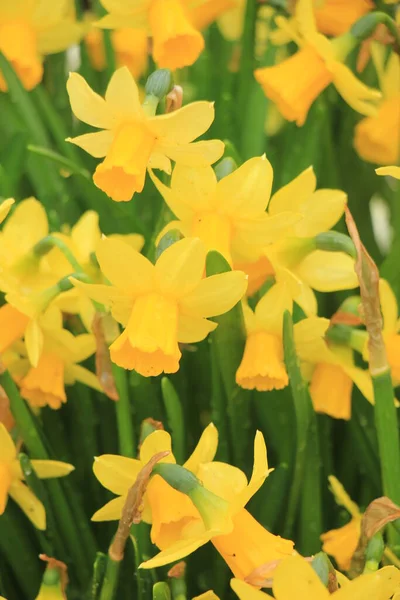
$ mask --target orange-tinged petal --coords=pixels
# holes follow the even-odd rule
[[[400,95],[398,86],[397,95],[382,102],[376,114],[363,119],[356,125],[354,133],[354,147],[361,158],[366,161],[383,165],[395,163],[400,160]]]
[[[292,556],[287,558],[279,565],[274,572],[273,587],[274,597],[278,600],[292,600],[296,597],[296,600],[329,600],[331,596],[310,564],[307,563],[304,558],[297,556]]]
[[[345,570],[349,570],[351,564],[351,560],[359,542],[361,526],[361,518],[353,518],[350,522],[340,528],[331,530],[321,535],[321,540],[323,543],[323,551],[334,557],[340,569]]]
[[[175,459],[172,453],[171,442],[171,437],[169,433],[163,430],[157,430],[146,437],[141,446],[140,451],[140,459],[143,464],[147,464],[153,457],[155,455],[161,452],[167,451],[171,453],[164,458],[159,462],[176,463]]]
[[[313,167],[309,167],[301,173],[289,183],[276,192],[272,197],[268,207],[268,212],[272,215],[280,213],[285,211],[300,212],[302,204],[307,201],[314,192],[316,187],[316,178]]]
[[[139,460],[116,455],[109,455],[105,454],[94,458],[93,471],[96,477],[105,488],[118,495],[125,495],[134,483],[138,474],[143,466]]]
[[[162,293],[169,294],[176,298],[180,298],[188,294],[198,286],[201,280],[205,266],[206,250],[204,245],[199,238],[186,238],[175,243],[169,247],[160,255],[155,266],[156,275],[159,287]]]
[[[153,286],[154,267],[150,261],[123,241],[111,238],[105,238],[100,241],[97,247],[96,254],[101,269],[105,277],[114,285],[122,290],[126,293],[134,296],[150,290]]]
[[[327,414],[335,418],[349,420],[351,417],[351,396],[353,384],[351,378],[347,375],[342,367],[338,365],[320,362],[315,368],[312,377],[310,387],[310,393],[314,408],[316,412]]]
[[[194,317],[182,314],[180,314],[178,320],[178,325],[177,338],[178,342],[189,344],[203,341],[209,333],[215,330],[218,324],[203,318]]]
[[[113,74],[107,87],[105,98],[106,103],[110,110],[122,120],[136,119],[144,116],[142,110],[139,97],[139,91],[135,81],[128,68],[124,66],[116,70]]]
[[[204,430],[193,452],[183,466],[190,471],[196,474],[201,464],[213,461],[214,458],[217,451],[218,443],[218,430],[211,422]]]
[[[36,528],[42,530],[46,530],[46,516],[44,506],[40,501],[26,485],[20,481],[14,480],[11,485],[9,490],[9,494],[13,500],[17,503]]]
[[[13,441],[4,424],[0,422],[0,462],[9,462],[14,460],[16,456],[16,449]]]
[[[192,316],[209,318],[207,317],[217,316],[226,312],[235,306],[244,295],[247,287],[247,277],[242,271],[232,271],[225,273],[219,274],[208,277],[202,280],[194,290],[180,301],[180,305],[184,313]]]
[[[16,341],[22,337],[29,322],[29,318],[12,306],[8,304],[4,304],[0,309],[0,354],[6,350]]]
[[[123,508],[126,500],[126,496],[122,496],[115,498],[110,501],[97,511],[94,514],[90,520],[97,522],[104,521],[119,520],[121,517]]]
[[[112,129],[115,124],[115,117],[110,107],[103,98],[93,91],[82,76],[77,73],[71,73],[67,82],[67,90],[69,95],[72,111],[79,120],[98,128],[105,129]]]

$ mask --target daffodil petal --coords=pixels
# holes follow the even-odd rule
[[[164,251],[159,257],[155,266],[156,275],[160,288],[163,293],[171,294],[180,298],[198,288],[204,271],[206,255],[206,249],[202,241],[198,238],[186,238],[173,244]]]
[[[30,252],[35,244],[48,234],[48,223],[46,211],[41,203],[34,198],[29,198],[19,203],[18,204],[10,217],[3,226],[2,235],[4,242],[14,248],[17,240],[18,246],[18,250],[21,256],[26,252]]]
[[[179,316],[177,338],[178,342],[189,344],[199,342],[205,339],[209,333],[215,330],[218,324],[203,318],[194,317],[181,314]]]
[[[297,556],[292,556],[283,560],[278,566],[274,572],[273,583],[273,590],[275,598],[282,600],[291,600],[295,598],[299,600],[329,600],[331,596],[310,564],[307,563],[304,558]],[[340,592],[335,593],[340,594]]]
[[[249,246],[266,246],[280,240],[285,233],[297,224],[302,221],[302,214],[298,213],[283,212],[278,214],[271,216],[266,213],[262,213],[258,216],[254,218],[245,218],[238,220],[235,224],[235,245],[239,249],[241,244],[245,244]]]
[[[306,257],[301,262],[296,268],[296,274],[315,290],[322,292],[328,292],[354,288],[358,286],[358,280],[354,268],[354,259],[344,253],[338,252],[337,253],[318,250],[312,252]]]
[[[124,495],[134,483],[138,474],[143,466],[139,460],[116,455],[110,455],[106,454],[95,458],[93,466],[93,471],[96,477],[105,488],[118,495]]]
[[[161,452],[167,451],[171,452],[161,462],[176,463],[175,459],[172,453],[171,442],[171,437],[169,433],[163,430],[156,430],[145,438],[140,449],[140,459],[143,465],[148,463],[152,458],[155,455]]]
[[[269,597],[263,592],[246,583],[245,581],[238,579],[231,579],[231,587],[240,600],[268,600]]]
[[[212,536],[212,532],[205,532],[204,534],[193,539],[182,540],[165,549],[149,560],[144,562],[140,566],[140,568],[148,569],[157,567],[177,561],[187,556],[209,541]]]
[[[25,341],[28,357],[32,366],[37,367],[39,360],[43,350],[44,340],[43,333],[36,319],[31,319],[28,324],[25,331]]]
[[[14,480],[11,485],[9,490],[9,494],[14,501],[19,505],[21,509],[36,527],[41,530],[46,530],[46,516],[44,506],[40,501],[26,485],[20,481]]]
[[[155,186],[164,199],[166,203],[177,218],[184,221],[190,221],[194,215],[194,209],[190,206],[191,200],[189,195],[184,195],[174,189],[172,189],[167,186],[156,177],[154,173],[150,169],[149,174]],[[174,169],[174,173],[179,166],[178,164]]]
[[[398,313],[398,309],[396,297],[393,291],[388,282],[384,279],[380,279],[379,286],[379,290],[381,307],[384,323],[384,330],[388,332],[395,332],[397,327]]]
[[[143,114],[139,98],[139,93],[137,85],[127,66],[123,66],[116,70],[112,76],[108,85],[105,96],[105,100],[111,111],[117,114],[121,120],[134,119]]]
[[[149,119],[148,124],[163,144],[164,143],[175,145],[188,144],[197,138],[209,129],[214,119],[215,114],[214,103],[203,101],[197,101],[189,104],[175,111],[163,115],[159,115]]]
[[[222,314],[234,307],[243,297],[247,288],[247,276],[241,271],[233,271],[215,275],[201,280],[199,284],[193,292],[184,297],[180,302],[183,312],[188,315],[196,317],[202,317],[206,318]]]
[[[234,508],[232,512],[235,512],[241,508],[245,507],[250,499],[258,490],[263,484],[269,473],[267,455],[267,451],[263,434],[257,430],[254,442],[254,460],[253,469],[250,481],[244,490],[236,496],[233,502]]]
[[[88,369],[80,365],[74,364],[66,366],[66,373],[72,378],[74,382],[77,381],[82,383],[89,387],[98,391],[102,392],[103,390],[99,381],[98,377]]]
[[[374,116],[377,112],[377,104],[381,98],[381,93],[377,90],[368,87],[357,78],[347,66],[342,63],[335,61],[332,68],[333,82],[339,93],[348,104],[356,111],[366,116]]]
[[[217,451],[218,443],[218,430],[211,422],[204,430],[196,447],[189,458],[183,466],[190,471],[196,474],[200,465],[203,463],[212,462]]]
[[[208,590],[202,594],[193,598],[192,600],[219,600],[219,598],[212,590]]]
[[[300,359],[312,363],[324,362],[331,363],[333,359],[332,354],[327,345],[324,339],[327,330],[330,324],[329,319],[312,316],[298,322],[294,326],[294,336],[296,351]]]
[[[395,165],[391,166],[380,167],[375,170],[378,175],[383,176],[391,176],[395,178],[400,179],[400,166],[393,166]]]
[[[70,280],[74,287],[82,292],[88,297],[95,301],[105,305],[105,306],[109,306],[112,300],[116,294],[115,288],[109,285],[101,284],[87,284],[80,281],[70,276]]]
[[[277,335],[282,336],[283,321],[283,315],[285,311],[289,311],[291,314],[293,307],[293,301],[287,285],[284,283],[275,283],[261,299],[258,303],[255,310],[255,314],[257,325],[261,328],[269,332],[279,334]]]
[[[372,382],[371,377],[368,371],[351,365],[342,364],[342,367],[345,372],[352,380],[363,395],[370,403],[374,403],[374,395]]]
[[[300,237],[313,237],[318,234],[329,230],[335,225],[343,214],[347,201],[347,197],[346,193],[340,190],[321,189],[315,191],[309,198],[305,200],[301,206],[301,211],[305,218],[296,224],[295,229],[295,234]]]
[[[171,163],[169,158],[163,154],[159,152],[152,152],[148,161],[147,165],[149,169],[157,169],[161,170],[169,175],[171,172]]]
[[[126,500],[126,496],[119,496],[121,497],[114,498],[93,514],[91,520],[96,522],[118,520],[121,518],[123,508]]]
[[[76,468],[72,465],[64,462],[52,460],[46,460],[32,459],[31,462],[36,474],[40,479],[44,479],[58,477],[62,477],[67,475],[72,472]]]
[[[286,211],[293,212],[300,212],[302,204],[314,193],[316,186],[316,177],[312,167],[308,167],[294,179],[275,193],[272,197],[268,206],[268,212],[272,215]]]
[[[67,90],[69,95],[72,111],[79,120],[97,128],[106,129],[112,129],[115,121],[114,116],[110,108],[102,97],[93,91],[82,76],[77,73],[71,73],[67,82]]]
[[[217,181],[214,169],[208,165],[201,167],[192,168],[181,164],[177,164],[174,169],[171,180],[171,189],[176,197],[181,203],[185,203],[186,209],[189,212],[186,218],[191,217],[194,212],[210,209],[215,206],[216,202]],[[176,213],[179,218],[183,220],[185,217]]]
[[[98,132],[86,134],[72,138],[68,138],[65,140],[81,148],[91,155],[96,158],[101,158],[105,157],[110,147],[113,140],[113,133],[108,130],[104,130]]]
[[[135,294],[143,293],[151,289],[153,284],[154,267],[150,261],[138,252],[133,249],[130,245],[118,239],[108,238],[102,238],[97,246],[96,255],[101,269],[106,278],[114,285],[128,294]]]
[[[160,143],[157,146],[158,151],[163,153],[169,158],[180,164],[193,167],[203,167],[215,163],[223,154],[225,146],[223,142],[219,140],[208,140],[204,141],[193,142],[189,144],[172,145],[166,142]]]
[[[4,424],[0,422],[0,461],[8,462],[14,460],[16,456],[16,449],[13,441]]]
[[[225,500],[229,502],[233,501],[236,497],[246,489],[248,483],[245,474],[238,468],[225,463],[214,461],[215,462],[200,463],[197,473],[198,478],[202,481],[204,487]]]
[[[7,216],[12,206],[15,202],[14,198],[9,198],[0,203],[0,223],[2,223]]]
[[[337,600],[389,600],[400,584],[400,573],[398,569],[393,566],[388,566],[380,569],[375,573],[371,574],[364,574],[351,581],[335,593],[337,596]]]

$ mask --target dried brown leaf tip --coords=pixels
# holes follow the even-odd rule
[[[178,85],[174,85],[173,89],[170,91],[166,97],[166,103],[165,112],[168,113],[175,111],[182,107],[183,101],[183,88]]]
[[[353,218],[348,208],[346,206],[346,222],[348,230],[357,251],[357,259],[355,265],[355,271],[358,277],[362,302],[364,322],[369,336],[368,344],[369,358],[369,363],[371,375],[376,376],[387,371],[389,368],[386,354],[386,350],[382,334],[383,323],[380,304],[379,287],[379,272],[376,265],[361,242],[357,228]]]
[[[126,501],[123,508],[121,518],[119,522],[117,531],[113,541],[109,549],[109,553],[110,559],[117,562],[123,559],[126,542],[130,534],[130,528],[132,524],[136,524],[140,522],[143,508],[143,498],[147,488],[154,466],[161,460],[170,454],[169,450],[155,454],[145,466],[140,471],[135,482],[128,492]]]
[[[384,528],[387,524],[400,518],[400,507],[395,504],[387,497],[380,497],[373,501],[367,508],[362,518],[361,525],[361,531],[358,545],[353,557],[349,574],[352,576],[357,576],[363,571],[365,563],[365,554],[367,546],[372,537]]]
[[[95,365],[97,377],[104,392],[111,400],[118,402],[119,398],[112,370],[112,365],[108,346],[110,341],[113,341],[119,332],[115,330],[116,323],[110,315],[98,312],[95,316],[92,325],[92,329],[95,337],[96,343]]]
[[[176,579],[180,579],[184,578],[186,570],[186,562],[184,561],[180,561],[171,568],[167,573],[168,577]]]

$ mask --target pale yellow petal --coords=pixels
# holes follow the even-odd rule
[[[223,155],[225,146],[223,142],[219,140],[207,140],[205,141],[193,142],[189,144],[174,145],[166,142],[160,143],[157,146],[158,151],[163,153],[169,158],[180,164],[195,167],[203,167],[215,163]]]
[[[96,158],[101,158],[105,157],[110,147],[113,140],[113,132],[107,130],[81,135],[74,138],[68,138],[65,140],[81,148]]]
[[[39,360],[43,350],[44,340],[43,333],[36,319],[31,319],[28,324],[25,331],[25,343],[28,356],[30,362],[33,367],[37,367]]]
[[[277,267],[276,272],[276,280],[279,282],[286,282],[292,296],[295,301],[302,309],[307,316],[311,316],[317,314],[318,307],[316,297],[311,288],[294,273],[290,269]]]
[[[272,197],[268,207],[269,214],[273,215],[284,211],[295,212],[300,212],[302,204],[314,193],[316,186],[316,177],[312,167],[309,167],[301,173],[293,180],[275,193]]]
[[[78,381],[91,388],[101,392],[104,391],[97,376],[88,369],[80,365],[73,364],[66,367],[66,375],[70,376],[73,381]]]
[[[358,287],[358,280],[354,268],[354,259],[344,253],[338,252],[330,252],[317,250],[312,252],[297,266],[295,271],[299,278],[304,280],[309,286],[318,291],[323,292],[328,292],[340,290],[351,289]]]
[[[273,175],[272,166],[265,156],[255,157],[248,160],[232,173],[228,175],[218,182],[217,187],[218,207],[225,214],[243,218],[248,217],[257,216],[263,213],[267,207],[272,187]]]
[[[374,398],[373,387],[371,377],[368,371],[351,365],[342,364],[343,369],[345,372],[352,380],[363,395],[370,403],[374,403]]]
[[[99,481],[105,488],[118,495],[125,495],[133,484],[143,465],[139,460],[116,455],[105,454],[94,459],[93,470],[94,474]]]
[[[116,70],[112,76],[108,85],[105,96],[105,100],[109,108],[113,113],[117,114],[120,119],[136,119],[142,116],[142,110],[139,98],[139,91],[136,83],[127,66],[123,66]]]
[[[64,462],[52,460],[40,460],[32,459],[31,463],[37,476],[42,479],[61,477],[65,476],[72,472],[76,468],[72,465]]]
[[[183,237],[190,237],[190,229],[184,225],[183,225],[181,221],[173,220],[168,223],[158,234],[155,242],[156,248],[160,243],[161,239],[168,233],[172,231],[177,231],[181,233]]]
[[[278,282],[270,288],[266,294],[261,299],[258,303],[255,309],[255,314],[257,327],[272,333],[275,333],[282,338],[283,318],[284,311],[292,312],[293,306],[293,301],[288,287],[286,283]]]
[[[204,534],[193,539],[183,540],[177,542],[168,548],[162,551],[152,558],[144,562],[139,567],[148,569],[159,567],[181,559],[187,556],[209,541],[212,536],[212,532],[205,532]]]
[[[36,199],[31,197],[18,203],[10,217],[8,218],[3,227],[3,241],[21,255],[30,251],[35,244],[48,234],[48,223],[46,211],[42,204]]]
[[[7,216],[12,206],[15,202],[14,198],[9,198],[5,200],[0,204],[0,223],[2,223]]]
[[[374,116],[377,112],[377,104],[382,96],[379,91],[368,87],[356,77],[346,65],[335,61],[332,71],[333,77],[333,81],[339,93],[348,104],[356,111],[366,116]]]
[[[400,166],[393,166],[395,165],[391,166],[380,167],[375,170],[378,175],[385,176],[391,176],[395,178],[400,179]]]
[[[101,284],[87,284],[80,281],[70,276],[71,283],[78,289],[82,291],[85,295],[93,300],[106,306],[109,306],[116,293],[115,288],[109,285]]]
[[[391,332],[395,333],[397,329],[398,311],[398,307],[396,297],[389,283],[384,279],[380,279],[379,284],[380,303],[384,322],[384,331],[387,333]]]
[[[195,212],[191,206],[191,197],[180,193],[179,191],[168,187],[150,170],[149,174],[155,186],[164,199],[166,203],[177,218],[183,221],[192,221]],[[178,169],[179,165],[174,168],[174,173]]]
[[[334,594],[338,597],[334,600],[389,600],[400,585],[400,570],[393,566],[388,566],[380,569],[375,573],[368,574],[364,574],[351,581]]]
[[[190,214],[204,210],[208,210],[215,206],[219,205],[219,200],[216,196],[217,184],[216,174],[211,166],[197,167],[189,167],[179,164],[174,168],[171,180],[171,190],[176,198],[176,200],[185,205],[187,211],[191,210]],[[179,214],[175,213],[179,219],[185,218]]]
[[[187,295],[198,286],[203,275],[205,265],[206,253],[206,249],[202,241],[198,238],[186,238],[173,244],[164,251],[160,256],[155,266],[156,276],[160,289],[164,293],[170,294],[177,298]]]
[[[120,240],[109,238],[103,238],[97,246],[96,255],[101,269],[106,278],[114,285],[128,294],[139,294],[149,290],[153,287],[154,268],[151,262],[129,245]]]
[[[236,497],[246,489],[248,483],[245,474],[238,468],[222,462],[215,461],[206,463],[200,464],[197,473],[198,477],[206,489],[229,502],[233,501]]]
[[[203,101],[197,101],[189,104],[175,111],[148,119],[148,125],[155,133],[162,143],[174,145],[188,144],[197,138],[209,129],[214,119],[215,114],[214,103]]]
[[[300,359],[311,363],[328,362],[332,362],[332,354],[324,340],[325,335],[330,323],[329,319],[311,316],[299,322],[294,325],[294,336],[296,351]]]
[[[211,422],[204,430],[193,452],[183,466],[190,471],[196,474],[201,464],[213,461],[214,458],[217,451],[218,443],[218,430]]]
[[[274,595],[277,600],[292,600],[296,598],[307,600],[329,600],[331,596],[310,564],[305,561],[305,559],[299,556],[285,558],[278,566],[274,572],[273,583],[273,589]]]
[[[77,73],[73,72],[69,76],[67,83],[67,90],[69,95],[72,111],[79,120],[98,128],[105,129],[112,129],[115,122],[114,116],[110,108],[106,103],[104,99],[92,90],[83,77]]]
[[[300,237],[313,237],[318,234],[329,230],[336,224],[343,214],[347,201],[347,197],[346,193],[340,190],[321,189],[316,191],[309,197],[305,200],[301,206],[301,213],[305,216],[295,227],[295,234]]]
[[[172,453],[171,442],[171,437],[169,433],[163,430],[156,430],[145,438],[140,449],[140,460],[143,466],[151,460],[153,456],[161,452],[168,451],[170,454],[163,458],[161,462],[176,463],[175,459]]]
[[[101,236],[99,225],[99,215],[93,210],[88,210],[83,214],[75,225],[71,228],[71,239],[74,244],[79,250],[80,260],[84,259],[86,261],[90,261],[90,255],[95,251],[97,243]]]
[[[121,497],[114,498],[93,514],[91,520],[96,522],[118,520],[121,518],[123,508],[126,500],[126,496],[119,496]]]
[[[13,441],[4,424],[0,422],[0,461],[8,462],[14,460],[16,456],[16,449]]]
[[[307,40],[317,34],[317,29],[315,16],[312,2],[309,0],[297,0],[295,11],[295,18],[297,29],[300,35]]]
[[[241,508],[245,507],[248,502],[263,484],[269,473],[267,455],[267,451],[263,434],[257,430],[254,442],[254,460],[253,469],[250,481],[244,490],[237,495],[233,502],[233,513]]]
[[[182,314],[179,315],[177,337],[178,342],[190,344],[199,342],[205,339],[209,333],[215,330],[218,324],[203,318],[194,317]]]
[[[298,213],[284,212],[271,216],[264,212],[253,218],[239,218],[235,223],[235,247],[239,252],[241,244],[249,246],[266,246],[280,240],[294,225],[296,228],[298,223],[302,221],[302,214]]]
[[[85,32],[85,28],[80,23],[64,18],[61,22],[53,24],[52,26],[39,32],[37,39],[37,48],[40,54],[52,54],[61,52],[67,49],[74,44],[78,44]]]
[[[18,480],[14,480],[11,485],[9,490],[9,494],[13,500],[17,503],[36,528],[42,530],[46,530],[46,516],[44,507],[42,503],[25,484]]]
[[[248,584],[244,581],[239,579],[231,579],[231,586],[233,590],[240,600],[268,600],[269,596],[260,590],[259,590]]]
[[[219,274],[203,279],[194,290],[180,301],[181,308],[184,313],[191,316],[209,318],[207,317],[217,316],[228,311],[242,299],[247,289],[247,276],[241,271],[233,271],[225,273]]]

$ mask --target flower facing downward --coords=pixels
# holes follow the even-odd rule
[[[24,478],[17,455],[17,450],[11,437],[2,423],[0,423],[0,515],[4,513],[6,507],[8,495],[19,505],[22,510],[37,528],[43,530],[46,528],[46,518],[44,506],[28,487],[23,482]],[[48,460],[30,460],[36,475],[40,478],[48,478],[59,477],[67,475],[75,468],[72,465],[58,461]]]
[[[307,117],[308,111],[314,101],[329,84],[333,83],[346,102],[355,110],[365,115],[372,115],[376,113],[376,104],[381,96],[378,91],[370,89],[354,76],[350,69],[341,62],[351,49],[350,40],[344,37],[330,41],[318,32],[313,11],[312,0],[298,0],[296,4],[294,26],[283,17],[277,18],[277,23],[301,49],[297,53],[275,66],[256,69],[255,77],[262,87],[266,96],[276,103],[283,116],[289,121],[295,121],[299,126],[303,125]]]
[[[122,241],[107,238],[100,241],[97,251],[97,258],[104,276],[111,282],[112,286],[84,284],[75,280],[73,284],[85,291],[91,298],[111,307],[112,316],[126,328],[110,347],[111,360],[123,368],[135,370],[145,376],[158,375],[163,372],[172,373],[178,371],[181,354],[178,343],[194,343],[203,340],[217,325],[207,319],[229,311],[243,296],[248,286],[244,272],[234,271],[203,278],[206,254],[206,248],[198,238],[187,238],[175,243],[162,253],[155,265]]]
[[[247,335],[244,353],[241,363],[236,373],[236,383],[245,389],[256,389],[260,391],[266,391],[274,389],[281,389],[288,384],[288,377],[283,359],[283,341],[282,337],[283,317],[285,310],[292,311],[292,300],[285,283],[276,283],[258,303],[254,313],[248,306],[244,305],[244,311]]]
[[[121,67],[113,75],[108,86],[104,99],[94,92],[79,74],[71,72],[67,85],[72,109],[77,118],[102,131],[67,139],[96,157],[104,159],[97,167],[93,177],[94,183],[115,201],[129,201],[135,193],[143,190],[147,167],[162,169],[166,172],[170,172],[172,159],[178,163],[203,166],[213,163],[222,155],[224,146],[218,139],[191,143],[209,128],[214,118],[214,109],[212,103],[201,101],[190,104],[169,114],[154,116],[146,114],[145,109],[140,105],[138,88],[127,67]]]

